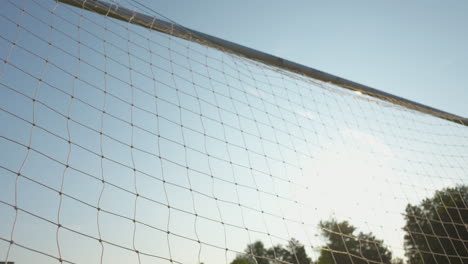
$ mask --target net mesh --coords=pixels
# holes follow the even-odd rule
[[[35,0],[21,1],[5,0],[0,11],[0,123],[0,216],[0,261],[20,263],[228,263],[245,264],[292,263],[468,263],[468,131],[466,127],[353,92],[212,48],[56,2]],[[135,9],[133,1],[122,1]]]

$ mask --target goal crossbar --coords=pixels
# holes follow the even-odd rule
[[[256,61],[318,80],[336,85],[346,89],[350,90],[399,105],[414,110],[463,125],[468,126],[468,118],[459,116],[419,103],[354,82],[319,70],[284,59],[273,55],[250,48],[222,39],[173,23],[151,16],[134,11],[116,4],[98,0],[57,0],[57,1],[94,12],[100,14],[167,34],[183,39],[211,47]]]

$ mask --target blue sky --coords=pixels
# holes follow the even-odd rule
[[[417,203],[442,187],[466,183],[468,145],[459,138],[466,138],[466,127],[373,100],[361,95],[299,76],[282,74],[253,62],[172,37],[50,1],[4,1],[0,14],[0,124],[0,216],[0,260],[8,258],[19,263],[49,263],[61,257],[69,261],[97,263],[137,263],[139,250],[142,263],[167,263],[166,257],[182,263],[228,263],[252,241],[261,240],[268,246],[283,244],[291,237],[299,238],[314,259],[324,242],[317,226],[319,221],[333,217],[350,222],[384,240],[396,256],[403,256],[403,209],[409,203]],[[452,24],[461,18],[461,6],[442,19],[444,7],[386,6],[332,4],[263,5],[259,3],[224,3],[214,2],[192,2],[150,3],[153,8],[183,25],[436,107],[463,115],[463,66],[463,37]],[[456,67],[458,79],[448,77],[454,70],[439,74],[441,68]],[[444,26],[431,26],[422,21],[440,21]],[[373,24],[365,14],[372,14]]]
[[[403,1],[374,1],[370,0],[346,1],[270,1],[266,4],[262,1],[218,1],[214,0],[198,1],[142,1],[141,2],[162,14],[187,27],[275,55],[345,78],[412,100],[459,115],[468,116],[468,108],[465,103],[468,98],[468,37],[466,33],[468,5],[467,1]],[[121,3],[130,7],[125,1],[121,0]]]

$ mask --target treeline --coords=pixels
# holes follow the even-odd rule
[[[408,264],[439,264],[443,263],[460,264],[468,264],[468,186],[459,186],[452,188],[448,188],[435,192],[434,196],[424,200],[418,205],[408,204],[405,210],[404,243],[405,254]],[[245,254],[239,254],[230,264],[280,264],[284,263],[303,264],[369,264],[373,263],[388,264],[405,264],[402,259],[394,257],[385,242],[377,238],[371,233],[357,232],[357,228],[348,222],[332,219],[320,223],[320,228],[327,243],[321,247],[319,258],[314,262],[307,254],[304,245],[294,238],[285,245],[277,245],[267,249],[260,240],[246,246]]]

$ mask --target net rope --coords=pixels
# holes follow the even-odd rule
[[[400,258],[411,264],[416,253],[424,263],[464,263],[468,261],[468,201],[462,187],[445,194],[437,191],[468,185],[468,131],[465,127],[402,107],[212,48],[52,1],[27,0],[19,1],[6,0],[1,12],[0,56],[2,61],[0,72],[0,145],[2,150],[0,162],[0,260],[24,263],[227,263],[240,259],[253,264],[284,263],[305,264],[303,256],[295,249],[290,249],[290,258],[285,257],[287,246],[302,245],[312,263],[388,263]],[[115,2],[146,13],[136,1]],[[270,252],[263,254],[251,245],[260,240]],[[434,196],[424,212],[415,206]],[[350,232],[338,221],[347,221],[358,228]],[[414,220],[414,225],[405,225],[405,219]],[[332,258],[327,262],[323,258],[328,252]],[[332,226],[320,224],[331,219]],[[334,247],[329,241],[338,243],[343,247]],[[391,260],[383,249],[393,253]]]

